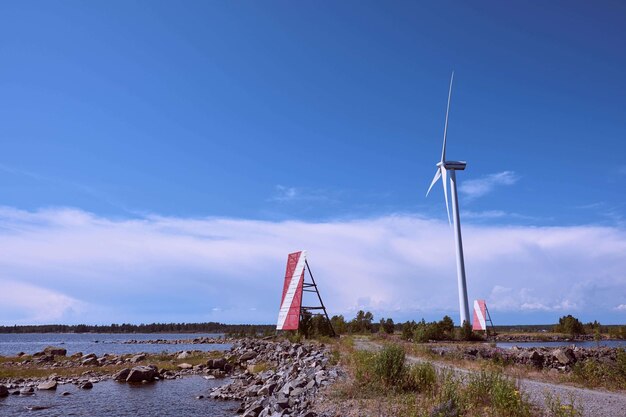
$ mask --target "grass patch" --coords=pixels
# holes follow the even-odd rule
[[[614,389],[626,389],[626,351],[623,349],[618,349],[616,355],[616,362],[603,362],[593,359],[588,359],[582,362],[575,364],[572,368],[572,379],[576,382],[591,387],[608,387]]]
[[[388,409],[384,412],[394,415],[411,416],[433,415],[530,417],[534,411],[528,399],[520,392],[515,380],[506,376],[498,369],[463,375],[447,370],[437,371],[432,364],[427,362],[411,365],[405,365],[405,353],[400,345],[387,344],[378,352],[358,351],[350,350],[346,361],[349,370],[354,377],[352,386],[346,385],[336,395],[345,399],[375,400],[371,406],[375,406],[378,413],[383,404],[387,404]]]
[[[553,395],[548,392],[545,396],[545,406],[548,417],[583,417],[583,410],[582,405],[575,401],[574,397],[570,397],[567,402],[563,402],[559,396]]]
[[[164,352],[159,354],[152,354],[146,355],[146,359],[138,363],[134,364],[126,362],[118,365],[94,366],[82,366],[78,365],[76,360],[72,360],[71,357],[66,357],[56,356],[55,363],[59,365],[53,367],[48,364],[43,365],[33,362],[23,363],[31,357],[0,357],[0,380],[24,378],[46,378],[52,375],[56,375],[60,377],[77,377],[86,372],[91,372],[98,375],[103,375],[112,374],[122,369],[140,365],[155,365],[158,369],[173,370],[179,370],[178,365],[184,363],[188,363],[192,365],[206,365],[207,359],[217,358],[222,356],[224,352],[214,351],[209,352],[197,352],[184,359],[177,359],[170,354]],[[126,359],[130,358],[135,355],[123,355],[119,358]]]

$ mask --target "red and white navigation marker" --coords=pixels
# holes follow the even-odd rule
[[[306,251],[300,251],[289,254],[287,264],[281,303],[277,323],[277,330],[297,330],[299,326],[303,289],[306,259]]]
[[[474,300],[473,323],[472,330],[478,331],[481,330],[486,331],[487,329],[486,325],[487,319],[487,313],[486,304],[484,300]]]

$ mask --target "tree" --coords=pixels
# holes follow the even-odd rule
[[[402,330],[401,338],[404,340],[413,340],[414,334],[415,328],[416,330],[417,325],[415,321],[408,321],[403,324],[402,323],[401,332]]]
[[[372,328],[373,314],[370,312],[365,312],[361,310],[357,312],[356,317],[350,323],[350,331],[353,333],[360,333],[371,332]]]
[[[393,334],[395,330],[395,324],[393,320],[394,319],[388,318],[385,322],[384,328],[386,333],[391,334]]]
[[[447,315],[443,317],[443,318],[439,323],[440,328],[442,332],[446,333],[451,334],[454,329],[454,323],[452,319],[448,316]]]
[[[336,315],[331,318],[331,323],[333,327],[333,328],[338,335],[346,333],[348,329],[347,328],[347,323],[346,323],[343,315]]]
[[[465,341],[469,341],[473,339],[473,333],[471,324],[466,320],[467,321],[463,321],[463,325],[461,326],[460,333],[460,339]]]
[[[572,336],[576,336],[584,333],[584,328],[582,323],[576,318],[571,315],[560,317],[559,324],[555,326],[554,331],[560,333],[564,333],[568,334]]]

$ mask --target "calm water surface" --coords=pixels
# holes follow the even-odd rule
[[[201,350],[205,351],[216,350],[226,350],[230,348],[231,344],[125,344],[121,342],[132,340],[150,340],[165,339],[169,340],[190,339],[201,337],[223,337],[219,334],[110,334],[87,333],[83,334],[63,333],[36,333],[32,334],[0,334],[0,356],[12,356],[20,352],[31,354],[37,352],[50,345],[62,347],[68,350],[68,355],[78,352],[86,353],[94,353],[99,356],[105,353],[119,354],[145,352],[149,353],[174,352],[184,350]]]
[[[586,348],[598,346],[598,342],[592,341],[562,342],[558,342],[499,342],[495,345],[502,348],[509,349],[515,346],[522,348],[549,347],[570,346],[573,345]],[[599,346],[618,347],[626,348],[626,340],[608,340],[606,341],[601,341]]]
[[[225,380],[206,380],[200,376],[191,376],[180,379],[140,385],[131,385],[110,380],[96,383],[92,390],[81,390],[70,384],[58,386],[57,391],[38,391],[32,396],[11,396],[0,399],[0,416],[160,416],[210,416],[219,417],[234,416],[240,403],[232,401],[219,401],[206,398],[211,388],[226,382]],[[31,406],[50,407],[42,410],[30,411]],[[61,396],[64,391],[71,392],[70,396]],[[200,395],[204,395],[205,399],[195,399]]]

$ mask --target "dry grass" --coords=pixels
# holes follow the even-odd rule
[[[569,385],[584,388],[603,388],[613,391],[625,391],[624,375],[614,375],[609,372],[602,372],[596,371],[601,365],[593,366],[597,361],[589,362],[586,367],[577,372],[563,372],[552,369],[539,369],[531,365],[508,363],[491,359],[465,359],[453,354],[439,355],[432,351],[431,348],[445,345],[464,346],[468,343],[442,343],[420,344],[403,341],[398,341],[405,349],[409,355],[417,357],[421,359],[448,364],[456,367],[475,371],[488,370],[498,370],[510,377],[518,379],[530,379],[543,382]],[[626,365],[620,367],[626,369]]]
[[[397,348],[389,347],[377,353],[354,350],[352,337],[342,339],[333,345],[334,351],[338,352],[339,362],[348,373],[347,379],[336,383],[322,394],[322,399],[316,402],[316,411],[335,416],[355,417],[364,415],[421,417],[431,415],[434,408],[450,402],[461,416],[514,416],[527,417],[542,414],[537,410],[533,409],[525,397],[519,391],[514,381],[497,371],[480,373],[469,377],[460,376],[448,371],[437,371],[429,364],[407,366],[399,373],[394,372],[393,378],[385,371],[389,366],[381,368],[380,364],[395,363],[397,358]]]
[[[187,363],[193,365],[206,364],[207,359],[218,358],[222,356],[224,352],[214,351],[209,352],[194,353],[186,359],[176,359],[172,355],[164,353],[146,355],[146,359],[136,364],[126,363],[118,365],[94,366],[85,366],[77,365],[77,362],[69,357],[56,356],[55,361],[58,366],[53,367],[49,364],[38,364],[33,362],[23,363],[29,359],[33,358],[29,356],[15,357],[0,357],[0,381],[5,380],[22,378],[26,379],[31,378],[43,379],[55,375],[61,377],[78,377],[89,371],[92,375],[109,375],[128,367],[147,364],[154,365],[159,369],[172,370],[178,370],[178,364]],[[126,359],[135,356],[134,355],[122,355],[121,358]]]

